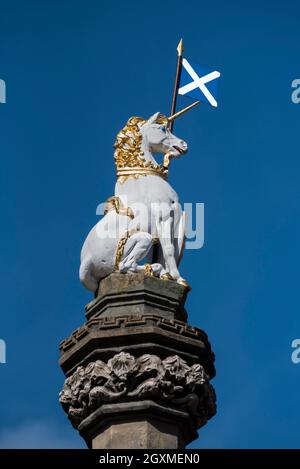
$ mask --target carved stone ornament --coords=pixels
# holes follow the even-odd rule
[[[85,367],[79,366],[73,374],[65,380],[64,386],[60,394],[60,401],[75,429],[79,426],[80,422],[105,403],[123,402],[135,400],[151,399],[155,401],[164,402],[168,405],[189,413],[197,428],[203,426],[216,412],[216,399],[214,389],[210,383],[202,365],[198,364],[188,366],[186,362],[177,355],[170,356],[162,361],[157,355],[145,354],[137,358],[128,353],[122,352],[115,355],[106,363],[100,360],[90,363]]]

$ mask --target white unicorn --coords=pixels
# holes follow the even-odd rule
[[[188,288],[188,284],[179,273],[178,267],[183,249],[184,242],[185,222],[184,213],[181,209],[177,194],[167,181],[169,159],[186,153],[188,148],[186,142],[173,135],[168,129],[167,124],[169,119],[157,112],[147,120],[136,117],[130,118],[124,128],[118,133],[115,145],[115,158],[118,179],[115,188],[115,195],[107,201],[104,216],[92,229],[85,240],[81,253],[80,280],[86,288],[94,292],[97,290],[100,280],[115,271],[124,272],[134,272],[145,271],[145,274],[158,276],[163,279],[172,279]],[[154,158],[155,153],[164,153],[164,165],[158,164]],[[152,255],[156,249],[156,256]]]

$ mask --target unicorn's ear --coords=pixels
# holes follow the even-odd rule
[[[156,123],[157,120],[159,115],[160,115],[160,112],[158,112],[154,114],[147,120],[147,124],[152,124]]]

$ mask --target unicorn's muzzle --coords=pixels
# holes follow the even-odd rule
[[[186,142],[182,140],[179,144],[173,145],[173,147],[178,153],[178,154],[182,155],[188,152],[188,146]]]

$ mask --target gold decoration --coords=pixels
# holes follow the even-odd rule
[[[125,207],[122,202],[120,198],[118,196],[114,196],[107,199],[105,208],[104,212],[105,216],[110,210],[115,210],[117,214],[125,215],[132,219],[134,218],[134,214],[131,208],[129,207]]]
[[[145,176],[149,174],[158,175],[166,179],[167,177],[167,172],[163,166],[151,161],[147,161],[142,157],[143,153],[141,150],[142,136],[140,132],[140,126],[144,124],[147,121],[139,117],[131,117],[127,122],[125,126],[117,135],[116,141],[114,145],[115,150],[114,155],[117,170],[118,182],[123,183],[129,177],[137,178],[141,176]],[[162,115],[158,115],[157,123],[165,125],[168,121],[167,117]]]
[[[154,275],[153,270],[151,264],[147,263],[144,267],[145,267],[145,275],[147,276],[151,276],[153,277]]]
[[[135,167],[133,168],[127,168],[121,169],[117,171],[118,181],[118,182],[122,184],[124,182],[130,177],[132,177],[136,179],[142,176],[152,175],[159,176],[166,180],[167,178],[168,170],[167,172],[165,168],[154,169],[148,167],[144,168]]]
[[[175,157],[172,153],[168,152],[164,155],[163,162],[163,166],[165,170],[166,173],[168,173],[169,166],[172,158],[176,158]]]

